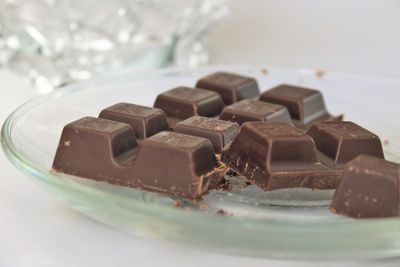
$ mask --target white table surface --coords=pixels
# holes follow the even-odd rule
[[[400,47],[400,27],[393,25],[400,25],[400,1],[359,1],[317,1],[313,0],[291,1],[236,0],[233,4],[234,14],[215,31],[210,35],[209,42],[212,54],[212,63],[237,63],[297,66],[303,66],[337,69],[348,71],[400,76],[398,47]],[[0,267],[51,266],[65,267],[76,266],[253,266],[320,266],[319,262],[289,262],[247,258],[214,254],[189,248],[163,241],[142,238],[124,233],[103,225],[76,212],[65,205],[55,197],[36,185],[12,166],[0,152]],[[0,121],[2,122],[14,108],[34,95],[34,90],[22,82],[20,78],[5,71],[0,71]],[[358,263],[361,266],[399,266],[400,261],[396,260]],[[355,263],[324,263],[325,266],[355,266]]]

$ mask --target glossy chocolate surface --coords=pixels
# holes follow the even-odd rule
[[[162,93],[158,95],[153,106],[163,110],[169,118],[170,123],[172,127],[178,122],[196,115],[207,117],[217,117],[223,108],[223,103],[221,97],[216,93],[211,91],[186,87],[178,87]]]
[[[237,134],[239,130],[239,124],[231,122],[217,119],[198,116],[194,116],[179,123],[175,126],[174,131],[195,136],[203,137],[209,139],[213,145],[214,149],[217,154],[220,154],[225,147],[233,141]]]
[[[275,87],[265,92],[260,95],[260,101],[263,101],[278,104],[287,107],[296,127],[306,128],[315,121],[338,120],[342,120],[342,116],[335,117],[329,114],[326,108],[323,97],[320,91],[312,89],[291,85],[284,84]]]
[[[377,157],[384,158],[381,142],[378,136],[352,122],[347,121],[343,122],[317,122],[312,125],[306,133],[313,138],[320,156],[320,160],[325,164],[329,166],[340,168],[347,163],[356,157],[363,154]]]
[[[253,121],[276,122],[283,122],[287,123],[292,124],[292,121],[286,107],[279,105],[254,100],[250,100],[246,99],[225,107],[220,115],[220,119],[235,122],[241,125],[245,122]]]
[[[118,103],[107,108],[101,111],[99,117],[105,119],[127,123],[133,127],[137,138],[142,139],[149,137],[161,131],[168,130],[169,128],[167,123],[167,119],[165,113],[160,109],[148,107],[127,103]]]
[[[229,105],[239,101],[245,99],[253,98],[259,95],[259,89],[257,81],[253,78],[226,72],[216,72],[199,79],[195,87],[198,88],[210,90],[215,92],[219,94],[222,98],[225,104]]]

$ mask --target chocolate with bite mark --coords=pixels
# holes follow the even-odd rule
[[[233,141],[237,134],[239,130],[239,124],[231,122],[217,119],[198,116],[194,116],[179,123],[175,126],[174,131],[186,134],[202,137],[209,139],[213,145],[216,154],[220,154],[225,147]]]
[[[256,184],[265,190],[270,190],[286,188],[301,187],[316,189],[334,189],[338,185],[343,171],[337,170],[332,170],[321,164],[318,160],[315,145],[312,138],[293,126],[283,123],[248,122],[243,124],[238,135],[227,150],[223,151],[221,159],[226,165]]]
[[[138,139],[142,139],[147,138],[161,131],[168,130],[169,128],[167,123],[167,119],[165,113],[160,109],[142,106],[133,104],[125,103],[119,103],[105,109],[100,112],[99,118],[107,119],[126,123],[132,126]]]
[[[331,203],[331,211],[340,214],[356,218],[391,217],[396,216],[400,216],[400,165],[383,159],[364,155],[361,155],[351,161],[346,165],[343,178],[335,193]]]
[[[378,136],[352,122],[344,121],[346,122],[317,122],[312,125],[306,133],[313,138],[319,153],[319,158],[325,165],[336,168],[343,168],[344,165],[361,154],[384,158],[381,142]]]
[[[325,121],[329,120],[338,121],[342,120],[342,116],[333,117],[326,109],[322,94],[317,90],[310,89],[297,86],[283,84],[273,88],[265,92],[260,95],[260,101],[268,102],[282,105],[288,108],[290,114],[296,127],[303,128],[308,128],[309,125],[317,121]]]
[[[60,141],[53,164],[53,169],[58,172],[130,187],[163,193],[174,196],[180,196],[190,199],[195,199],[199,198],[210,189],[210,185],[215,186],[225,175],[227,168],[217,162],[211,142],[204,138],[171,132],[161,132],[142,141],[140,147],[138,148],[133,128],[128,124],[97,118],[86,117],[65,126]]]
[[[196,115],[207,117],[217,117],[223,108],[223,103],[221,97],[216,93],[211,91],[186,87],[178,87],[159,94],[155,100],[154,107],[162,109],[167,114],[171,129],[180,121]]]
[[[244,122],[253,121],[276,122],[285,122],[292,125],[292,121],[286,107],[279,105],[258,101],[245,99],[224,108],[220,116],[220,119],[229,121],[236,122],[241,126]]]
[[[225,104],[228,105],[232,104],[243,99],[253,98],[259,95],[259,88],[256,80],[253,78],[225,72],[217,72],[199,79],[195,87],[198,88],[210,90],[220,94]]]

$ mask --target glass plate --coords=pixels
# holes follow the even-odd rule
[[[259,257],[294,259],[373,259],[400,256],[400,218],[354,220],[333,214],[327,209],[332,191],[312,191],[305,189],[284,190],[266,193],[254,187],[228,192],[213,191],[200,203],[183,202],[184,208],[174,207],[176,200],[159,194],[146,192],[70,176],[54,174],[49,171],[63,126],[83,116],[97,116],[102,109],[117,102],[129,102],[151,106],[157,94],[172,87],[182,85],[193,86],[199,77],[217,70],[230,71],[256,77],[262,91],[281,83],[290,83],[317,88],[323,91],[329,109],[332,114],[344,113],[347,120],[352,120],[375,132],[383,139],[386,158],[400,163],[400,122],[399,117],[400,80],[386,78],[346,74],[326,71],[232,66],[217,66],[197,69],[183,70],[177,69],[145,73],[127,72],[111,76],[98,78],[68,86],[51,94],[37,98],[23,105],[10,115],[2,128],[2,145],[9,159],[21,170],[43,186],[64,200],[73,208],[99,221],[136,234],[162,238],[217,252]]]

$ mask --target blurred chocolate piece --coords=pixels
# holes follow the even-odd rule
[[[309,125],[317,121],[338,121],[342,120],[342,116],[333,117],[326,109],[323,97],[319,91],[302,87],[284,84],[273,88],[261,94],[260,101],[268,102],[282,105],[288,108],[290,114],[296,127],[304,128],[308,128]]]
[[[317,122],[312,125],[307,132],[314,140],[318,151],[320,160],[327,166],[338,168],[342,168],[347,163],[356,157],[362,154],[383,158],[384,156],[381,142],[378,136],[363,128],[355,123],[346,121],[347,122]]]
[[[166,113],[171,128],[180,121],[196,115],[207,117],[217,117],[223,108],[223,103],[221,97],[216,93],[208,90],[196,89],[185,87],[178,87],[162,93],[158,95],[154,104],[154,107],[162,109]]]
[[[224,176],[228,168],[217,162],[212,145],[208,139],[171,132],[161,132],[142,141],[139,150],[133,129],[129,124],[97,118],[86,117],[65,126],[60,141],[53,164],[53,169],[58,172],[83,177],[115,184],[164,193],[171,196],[180,196],[191,199],[196,199],[209,190],[211,185],[215,187]]]
[[[216,72],[200,79],[197,83],[195,87],[210,90],[215,92],[219,94],[222,98],[225,104],[228,105],[232,104],[243,99],[253,98],[259,95],[259,88],[256,80],[250,77],[243,76],[231,73],[223,72]]]
[[[161,110],[156,108],[147,107],[138,105],[126,103],[119,103],[102,110],[99,116],[101,118],[127,123],[133,127],[137,138],[142,139],[147,138],[161,131],[167,130],[169,129],[165,113]]]
[[[264,102],[260,101],[252,100],[245,99],[224,108],[220,116],[220,119],[229,121],[236,122],[241,126],[244,122],[253,121],[276,122],[284,122],[292,124],[292,121],[286,107],[279,105]]]
[[[337,170],[332,170],[321,164],[318,160],[315,145],[312,138],[293,126],[283,123],[248,122],[243,124],[237,136],[227,150],[223,151],[221,159],[226,165],[256,184],[265,190],[271,190],[284,188],[303,187],[315,189],[334,189],[338,185],[343,171]]]
[[[116,178],[121,179],[127,179],[131,176],[130,173],[126,172],[124,166],[129,166],[132,162],[135,153],[137,149],[137,144],[133,128],[129,124],[91,117],[86,117],[69,124],[64,127],[53,164],[53,169],[59,172],[102,181],[116,181],[113,183],[118,183]]]
[[[364,155],[361,155],[349,162],[345,168],[343,178],[336,191],[332,200],[331,207],[332,212],[356,218],[391,217],[396,216],[400,216],[400,165],[383,159]]]
[[[209,140],[200,137],[192,136],[174,132],[161,132],[143,141],[139,150],[131,171],[135,181],[141,188],[153,191],[162,192],[169,195],[180,196],[191,199],[196,199],[200,197],[209,190],[211,186],[216,186],[226,173],[227,169],[224,165],[219,164],[215,156],[213,148]]]
[[[209,139],[214,147],[215,153],[220,154],[225,146],[231,143],[236,136],[239,130],[239,124],[231,122],[217,119],[198,116],[194,116],[179,123],[175,126],[174,131],[190,135],[202,137]]]

